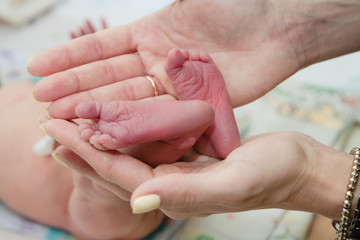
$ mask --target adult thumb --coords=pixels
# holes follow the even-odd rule
[[[227,188],[221,187],[224,183],[225,185],[223,178],[211,175],[203,172],[204,173],[176,174],[170,174],[158,177],[147,181],[139,186],[133,193],[131,199],[131,205],[134,213],[145,213],[159,208],[170,217],[175,218],[180,218],[192,216],[201,216],[213,213],[215,209],[221,212],[226,209],[219,209],[219,206],[227,206],[223,203],[225,192]]]

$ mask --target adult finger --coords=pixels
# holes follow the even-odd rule
[[[114,184],[107,181],[103,178],[83,159],[73,152],[67,148],[63,146],[59,146],[52,154],[55,159],[61,163],[75,171],[79,174],[86,177],[92,181],[100,185],[106,189],[110,191],[116,195],[120,198],[127,201],[130,199],[131,193],[125,190]]]
[[[95,88],[138,76],[142,76],[146,75],[139,54],[127,54],[116,57],[83,65],[84,66],[77,67],[67,71],[56,73],[45,78],[40,81],[35,85],[33,93],[35,98],[40,101],[52,101],[71,94]]]
[[[136,46],[131,36],[132,24],[128,24],[105,30],[74,39],[62,45],[49,49],[38,55],[32,60],[28,67],[28,71],[33,75],[38,76],[45,76],[91,62],[100,60],[124,54],[131,53],[136,51]]]
[[[72,119],[77,118],[75,111],[75,107],[80,103],[87,101],[101,101],[103,102],[117,100],[138,100],[154,96],[154,89],[149,81],[144,77],[137,77],[101,87],[77,93],[71,95],[63,98],[61,98],[55,101],[49,106],[48,111],[49,115],[55,118]]]
[[[52,119],[43,123],[42,127],[47,134],[72,151],[87,162],[103,179],[111,183],[115,184],[124,189],[131,192],[141,183],[153,177],[152,168],[144,163],[134,158],[116,151],[100,151],[92,147],[89,143],[82,140],[77,125],[61,119]]]

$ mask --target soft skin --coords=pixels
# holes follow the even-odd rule
[[[214,121],[214,111],[210,104],[203,101],[179,101],[173,100],[145,101],[127,101],[97,102],[89,102],[81,103],[76,109],[76,113],[80,118],[95,119],[95,123],[84,123],[79,126],[81,133],[82,139],[89,142],[98,149],[102,150],[117,149],[137,157],[150,165],[155,167],[160,164],[176,162],[189,149],[195,144],[198,139]]]

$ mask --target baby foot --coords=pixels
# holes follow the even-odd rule
[[[165,70],[180,100],[190,100],[197,99],[209,102],[213,107],[215,111],[215,121],[205,133],[200,138],[197,142],[196,147],[199,152],[216,157],[224,158],[233,150],[240,145],[240,138],[233,112],[232,106],[228,95],[223,77],[221,73],[211,58],[207,53],[196,53],[190,54],[189,51],[173,49],[169,52],[165,66]]]
[[[88,141],[97,148],[102,150],[111,149],[118,149],[136,144],[143,143],[152,142],[160,140],[167,145],[174,146],[174,151],[181,150],[181,155],[189,148],[193,146],[199,137],[210,125],[214,117],[213,109],[209,104],[203,101],[170,101],[161,100],[157,101],[124,101],[102,102],[87,102],[79,104],[75,110],[78,117],[86,119],[98,119],[92,124],[81,124],[79,127],[82,139]],[[156,151],[162,151],[160,146]],[[155,150],[152,149],[154,155]]]

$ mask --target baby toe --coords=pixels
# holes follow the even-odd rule
[[[108,148],[107,148],[100,143],[99,138],[100,136],[95,134],[95,135],[92,136],[89,141],[90,141],[90,142],[96,149],[103,150],[108,150]]]
[[[118,149],[122,147],[125,147],[115,138],[114,138],[108,134],[103,134],[99,137],[99,141],[101,145],[109,149],[114,149],[112,150]]]

